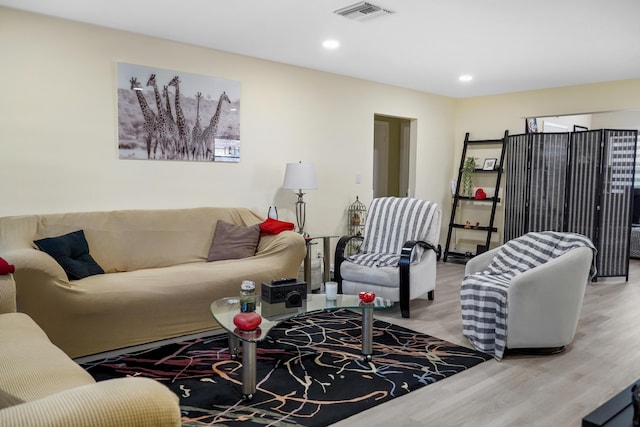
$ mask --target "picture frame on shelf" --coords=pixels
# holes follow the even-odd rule
[[[497,159],[498,158],[485,158],[484,161],[483,165],[482,170],[494,170],[496,165]]]
[[[580,132],[587,131],[590,130],[586,127],[578,125],[574,125],[573,128],[573,132]]]

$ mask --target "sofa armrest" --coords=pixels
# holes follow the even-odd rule
[[[437,259],[438,250],[430,243],[422,241],[406,241],[401,250],[401,255],[399,263],[399,294],[401,314],[403,318],[410,318],[410,269],[413,252],[416,247],[422,247],[424,251],[433,250]],[[424,261],[429,254],[424,254]]]
[[[64,270],[53,257],[42,251],[30,248],[28,249],[16,249],[5,254],[7,260],[15,265],[15,270],[14,277],[19,294],[20,287],[23,283],[46,282],[55,282],[70,288],[70,286],[68,278]]]
[[[6,275],[0,275],[0,314],[5,313],[9,313],[16,312],[16,293],[15,282],[12,274],[8,274]]]
[[[283,273],[287,277],[296,277],[301,264],[305,257],[307,248],[304,238],[298,233],[291,231],[284,231],[274,235],[261,236],[256,253],[253,258],[259,259],[263,259],[267,258],[278,266],[279,274],[281,278]],[[275,279],[280,277],[271,277]]]
[[[342,284],[341,265],[346,259],[345,255],[345,251],[348,243],[352,240],[356,240],[363,241],[363,236],[354,236],[342,236],[337,243],[334,255],[334,279],[338,284],[338,292],[340,295],[343,291],[342,288]]]
[[[469,275],[475,273],[480,272],[484,270],[488,267],[500,248],[498,247],[483,253],[479,254],[472,258],[468,260],[465,266],[465,275]]]
[[[55,300],[50,299],[52,295],[59,295],[58,288],[63,288],[68,291],[72,291],[72,287],[62,267],[50,256],[46,253],[32,248],[25,248],[11,251],[6,254],[6,259],[16,266],[14,276],[16,291],[16,311],[27,313],[37,322],[43,324],[48,322],[41,317],[42,311],[39,307],[59,303]]]
[[[306,253],[306,244],[304,238],[298,233],[291,231],[284,231],[274,235],[261,236],[255,255],[256,256],[269,256],[281,252],[291,252],[295,259],[302,256],[301,261]]]
[[[40,427],[67,427],[80,426],[107,427],[148,427],[181,426],[181,416],[178,397],[161,383],[147,378],[135,377],[128,377],[103,381],[63,391],[38,400],[23,403],[0,410],[0,425]]]
[[[288,231],[283,231],[277,234],[269,234],[265,236],[261,236],[258,244],[258,248],[256,251],[256,256],[269,255],[286,250],[293,250],[295,252],[306,252],[306,247],[304,239],[301,234],[286,230]]]
[[[508,301],[509,313],[519,313],[515,316],[509,316],[507,329],[508,341],[513,348],[517,348],[520,341],[530,343],[535,341],[535,337],[539,335],[541,330],[550,330],[564,341],[569,342],[575,333],[589,276],[593,253],[592,249],[585,247],[579,247],[571,250],[561,256],[539,266],[515,276],[509,286]],[[538,319],[536,323],[531,320]]]

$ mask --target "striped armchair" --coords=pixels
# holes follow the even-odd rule
[[[364,236],[343,236],[336,247],[335,260],[335,278],[339,285],[339,293],[356,294],[363,291],[373,292],[377,295],[400,303],[402,317],[410,318],[410,300],[421,298],[433,300],[436,276],[436,263],[439,256],[438,246],[441,223],[441,209],[433,202],[410,198],[385,197],[374,199],[369,210],[365,227]],[[361,239],[362,243],[358,253],[345,258],[345,249],[351,239]]]
[[[503,358],[506,348],[526,353],[548,354],[562,351],[574,339],[587,283],[590,278],[595,277],[595,248],[588,238],[579,234],[545,231],[528,233],[471,259],[465,266],[465,275],[460,290],[463,332],[475,348],[493,356],[499,361]]]

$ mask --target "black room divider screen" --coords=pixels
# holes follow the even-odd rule
[[[506,166],[504,242],[529,232],[546,230],[574,232],[585,235],[593,241],[598,251],[596,263],[599,277],[628,276],[629,262],[629,245],[631,222],[637,134],[637,130],[596,130],[583,132],[563,133],[534,133],[510,136]]]

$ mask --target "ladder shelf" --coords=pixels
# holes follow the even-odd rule
[[[505,131],[503,139],[469,140],[469,133],[466,132],[455,191],[452,204],[451,215],[443,259],[444,262],[451,261],[464,263],[474,256],[489,249],[492,234],[498,231],[494,224],[497,204],[501,201],[499,193],[505,155],[507,147],[508,131]],[[477,199],[473,196],[464,195],[460,194],[464,166],[468,150],[480,146],[500,146],[499,158],[493,169],[476,168],[472,174],[484,175],[491,174],[495,175],[495,188],[493,196],[488,196],[484,199]],[[485,233],[484,245],[478,245],[475,254],[471,251],[459,251],[451,248],[453,229],[463,229],[469,231]],[[490,207],[490,211],[488,224],[462,224],[455,221],[457,211],[464,208],[461,202],[473,202],[479,206]]]

